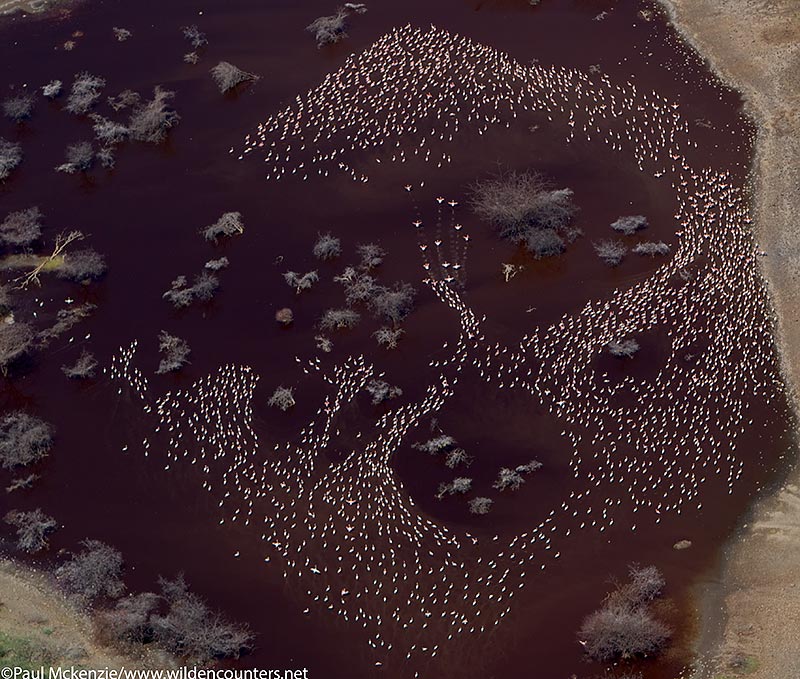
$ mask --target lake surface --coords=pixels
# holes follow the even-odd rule
[[[177,0],[167,3],[90,2],[50,19],[0,23],[0,68],[6,85],[35,87],[85,70],[106,78],[108,96],[130,88],[147,95],[156,84],[173,90],[181,122],[162,147],[125,143],[112,173],[97,167],[86,177],[56,174],[66,144],[92,137],[91,124],[40,98],[33,120],[18,129],[3,121],[0,136],[21,141],[26,160],[0,191],[0,215],[37,204],[46,214],[45,237],[79,227],[110,264],[107,278],[86,288],[54,280],[30,291],[15,317],[40,323],[71,299],[98,304],[94,314],[1,388],[2,409],[25,407],[56,425],[56,444],[33,491],[10,497],[18,508],[41,507],[64,524],[51,540],[51,554],[92,536],[123,551],[131,591],[153,589],[158,576],[183,571],[195,591],[257,632],[257,648],[240,663],[256,667],[309,667],[309,676],[588,677],[602,670],[583,657],[575,631],[632,563],[656,564],[666,574],[668,604],[660,612],[677,630],[672,648],[659,663],[639,663],[646,677],[676,677],[690,661],[689,585],[710,563],[756,494],[777,477],[788,442],[789,414],[772,338],[773,320],[749,227],[748,173],[754,132],[736,94],[719,87],[654,9],[642,16],[639,3],[546,1],[534,9],[521,2],[374,2],[352,21],[347,41],[318,51],[302,27],[334,6],[241,0],[204,6]],[[470,184],[501,169],[538,170],[574,193],[582,236],[556,259],[536,261],[495,236],[468,208]],[[388,253],[375,275],[385,284],[407,280],[418,293],[397,350],[385,351],[370,336],[381,324],[366,313],[353,331],[330,333],[332,352],[316,349],[317,322],[325,309],[344,306],[343,287],[332,278],[357,261],[356,245],[377,241]],[[647,215],[649,229],[625,241],[662,240],[672,248],[668,257],[628,256],[618,268],[603,265],[591,247],[620,215]],[[207,260],[224,255],[231,261],[213,302],[176,312],[160,297],[177,275],[195,275]],[[155,376],[160,329],[188,340],[192,363],[176,375]],[[442,431],[475,458],[468,470],[452,471],[440,460],[411,447]],[[207,71],[223,58],[262,77],[234,94],[220,96]],[[214,247],[198,231],[231,209],[243,213],[245,233]],[[84,385],[66,380],[59,367],[76,359],[82,346],[96,353],[105,373]],[[498,470],[535,459],[544,465],[516,492],[492,489]],[[184,64],[180,27],[195,22],[209,37],[198,65]],[[310,252],[318,233],[329,231],[342,239],[343,257],[320,264]],[[374,407],[362,387],[383,373],[403,396]],[[436,500],[437,486],[461,474],[473,478],[473,492]],[[320,283],[297,296],[281,275],[319,269]],[[642,345],[633,360],[613,359],[603,346],[630,335]],[[274,388],[293,386],[297,405],[285,414],[266,405]],[[487,516],[470,515],[466,500],[479,495],[496,501]],[[275,323],[274,311],[289,305],[295,314],[290,328]],[[506,283],[500,265],[511,262],[525,267]],[[127,27],[134,36],[117,43],[113,26]],[[688,551],[672,549],[683,538],[694,543]]]

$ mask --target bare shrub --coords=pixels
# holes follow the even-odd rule
[[[166,615],[152,615],[151,620],[156,642],[171,653],[185,658],[194,664],[203,664],[215,658],[239,657],[241,653],[251,648],[253,636],[248,628],[231,622],[209,608],[201,598],[188,590],[182,575],[171,581],[160,578],[162,596],[169,606]]]
[[[592,244],[598,256],[607,264],[613,267],[619,265],[624,258],[627,252],[627,248],[622,242],[613,240],[603,240]]]
[[[629,568],[629,581],[617,587],[607,598],[603,606],[585,618],[578,634],[588,655],[594,659],[607,662],[655,655],[664,647],[670,635],[670,630],[666,625],[653,618],[648,609],[650,602],[662,593],[665,582],[659,570],[653,566],[641,568],[634,565]]]
[[[116,160],[113,147],[102,147],[96,154],[96,158],[105,169],[113,169],[115,166]]]
[[[363,270],[368,271],[380,265],[386,255],[385,250],[380,246],[374,243],[361,244],[357,246],[357,253],[360,258],[360,266]]]
[[[53,99],[57,97],[62,93],[63,85],[62,81],[55,79],[47,83],[46,85],[42,86],[42,95],[49,99]]]
[[[525,474],[535,472],[543,466],[542,463],[536,460],[532,460],[525,464],[517,466],[515,469],[516,473]]]
[[[221,93],[225,93],[233,89],[240,84],[244,82],[258,80],[259,76],[245,71],[226,61],[221,61],[211,69],[212,79],[219,88]]]
[[[227,257],[223,256],[223,257],[217,259],[213,259],[208,261],[204,264],[204,268],[213,271],[218,271],[228,267],[230,263]]]
[[[62,371],[69,379],[83,379],[94,378],[98,362],[93,354],[84,349],[80,356],[72,366],[65,365],[60,366]]]
[[[65,253],[63,260],[63,264],[58,268],[57,273],[58,277],[76,282],[82,283],[97,280],[103,276],[107,271],[107,267],[104,256],[92,248],[88,248]]]
[[[204,302],[210,301],[219,289],[219,279],[207,271],[203,271],[195,276],[191,290],[195,299]]]
[[[493,488],[503,491],[509,488],[512,490],[516,490],[520,488],[525,481],[525,480],[517,470],[506,468],[501,468],[497,479],[493,485]]]
[[[333,342],[328,338],[322,335],[317,335],[314,337],[317,348],[326,353],[330,353],[333,348]]]
[[[456,444],[456,440],[452,437],[448,435],[442,434],[426,441],[422,443],[416,443],[412,445],[413,448],[434,455]]]
[[[275,315],[275,320],[280,323],[286,326],[290,325],[293,321],[293,313],[291,309],[287,307],[278,310]]]
[[[320,322],[320,329],[327,331],[341,329],[347,329],[355,327],[360,320],[360,316],[355,310],[343,308],[341,309],[332,309],[326,310]]]
[[[447,451],[445,461],[446,466],[452,469],[461,464],[470,465],[472,461],[472,457],[466,453],[465,449],[458,447],[460,448],[453,448]]]
[[[310,289],[315,283],[319,281],[318,271],[310,271],[302,275],[299,274],[293,271],[288,271],[282,275],[289,286],[294,288],[297,294],[301,293],[302,291]]]
[[[564,250],[564,240],[560,234],[566,230],[578,209],[572,201],[573,194],[570,189],[553,189],[551,185],[541,174],[533,172],[508,172],[474,184],[471,188],[471,203],[476,214],[493,225],[504,239],[523,244],[537,257],[550,256]],[[579,232],[571,232],[570,239]]]
[[[0,182],[6,180],[11,173],[21,162],[23,156],[21,146],[17,144],[8,141],[0,137]]]
[[[392,288],[381,287],[376,289],[368,301],[368,305],[373,314],[396,325],[402,321],[413,308],[413,302],[416,292],[410,284],[399,282]]]
[[[386,347],[388,349],[393,349],[397,347],[398,341],[404,332],[401,328],[393,328],[388,326],[384,326],[377,330],[373,335],[379,345]]]
[[[162,355],[156,374],[163,374],[180,370],[185,365],[189,362],[188,358],[191,352],[188,343],[183,339],[173,336],[162,330],[159,334],[159,351]]]
[[[27,489],[31,488],[33,484],[39,477],[37,474],[30,474],[24,477],[19,477],[12,479],[11,483],[5,489],[7,493],[10,493],[22,489]]]
[[[268,401],[268,405],[279,409],[284,412],[295,405],[295,401],[292,388],[285,387],[281,385],[277,387]]]
[[[635,216],[627,216],[621,217],[611,224],[611,228],[624,235],[631,235],[638,231],[648,227],[648,220],[643,215],[637,215]]]
[[[29,511],[20,511],[12,510],[6,514],[5,521],[17,530],[17,548],[22,551],[32,553],[40,551],[49,545],[47,535],[56,529],[58,524],[53,518],[44,514],[40,508]]]
[[[42,214],[38,207],[32,207],[27,209],[9,213],[0,225],[0,243],[6,246],[14,248],[27,248],[37,241],[42,235]]]
[[[180,120],[179,114],[168,106],[168,102],[174,98],[175,93],[156,86],[153,91],[153,97],[150,101],[137,105],[134,109],[130,118],[128,126],[132,138],[139,141],[157,144],[164,141],[168,133]]]
[[[134,106],[140,102],[141,98],[138,93],[127,88],[115,96],[110,96],[106,99],[108,104],[114,111],[118,112],[132,106]]]
[[[56,171],[72,174],[76,172],[85,172],[92,168],[94,158],[94,152],[91,142],[84,141],[68,145],[65,151],[66,162],[61,165],[56,167]]]
[[[15,411],[5,415],[0,422],[0,465],[7,470],[19,466],[26,466],[47,456],[51,448],[54,432],[53,427],[41,419],[21,411]]]
[[[73,114],[80,115],[87,113],[95,104],[100,98],[102,89],[106,84],[105,79],[91,75],[87,71],[76,75],[67,99],[66,110]]]
[[[306,30],[314,35],[318,49],[326,45],[336,43],[347,37],[347,21],[348,13],[346,9],[340,7],[335,14],[317,18],[306,27]]]
[[[606,662],[622,658],[629,658],[654,655],[662,649],[671,634],[668,627],[655,619],[645,609],[633,609],[625,607],[605,607],[591,614],[584,620],[579,633],[587,653],[593,659]]]
[[[195,65],[199,62],[200,58],[197,52],[190,52],[183,55],[183,62],[190,64]]]
[[[632,338],[622,340],[615,340],[608,343],[607,347],[609,351],[613,356],[623,358],[629,358],[634,356],[640,348],[638,342]]]
[[[114,608],[98,612],[97,617],[103,634],[116,643],[131,644],[142,644],[152,642],[154,634],[150,616],[158,609],[160,597],[150,591],[129,596],[117,601]]]
[[[367,273],[355,273],[345,284],[345,288],[346,300],[348,305],[367,303],[376,292],[380,289],[375,279]]]
[[[226,212],[213,224],[201,230],[206,240],[216,243],[220,237],[237,235],[243,233],[244,229],[241,212]]]
[[[181,28],[183,35],[190,43],[194,49],[197,49],[209,43],[208,42],[206,34],[200,31],[197,25],[192,25],[188,26],[185,26]]]
[[[116,27],[113,27],[113,32],[118,42],[123,42],[130,38],[133,34],[128,29]]]
[[[195,300],[202,301],[210,301],[219,289],[219,279],[208,271],[204,270],[195,277],[192,286],[188,286],[187,280],[185,276],[180,276],[171,282],[171,288],[162,295],[162,297],[172,303],[175,308],[183,308],[192,304]]]
[[[64,591],[74,600],[81,605],[89,605],[100,597],[118,598],[124,592],[125,586],[121,579],[123,560],[119,551],[100,541],[88,539],[82,542],[83,550],[58,568],[55,572],[56,577]]]
[[[11,366],[30,354],[34,347],[35,331],[29,323],[0,321],[0,371],[4,376]]]
[[[324,234],[319,234],[313,248],[313,253],[316,258],[323,260],[329,260],[338,257],[341,253],[341,243],[340,239],[333,236],[329,233]]]
[[[122,142],[129,137],[130,131],[126,126],[106,118],[98,114],[90,114],[89,117],[94,122],[93,129],[95,137],[100,144],[108,146],[112,146]]]
[[[39,332],[37,337],[39,348],[44,348],[51,341],[71,329],[78,323],[89,315],[96,307],[93,303],[84,303],[79,305],[67,307],[58,311],[55,323],[51,326]]]
[[[394,386],[390,386],[387,381],[376,379],[372,379],[367,383],[365,390],[372,396],[372,405],[378,405],[387,400],[401,396],[403,392],[401,388]]]
[[[34,106],[34,99],[32,95],[28,94],[18,96],[10,98],[3,101],[2,106],[3,112],[6,117],[13,122],[20,123],[31,118]]]
[[[670,250],[670,246],[662,241],[654,242],[645,241],[647,242],[642,242],[636,245],[632,250],[635,254],[652,257],[661,255],[661,256],[669,254]]]
[[[488,514],[494,502],[492,499],[485,497],[477,497],[470,500],[468,504],[470,513],[477,515],[484,515]]]
[[[441,483],[438,488],[436,495],[437,499],[442,499],[445,495],[462,494],[470,491],[472,486],[472,479],[464,477],[459,477],[448,483]]]

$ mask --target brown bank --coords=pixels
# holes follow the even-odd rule
[[[752,181],[760,247],[764,251],[763,270],[769,282],[777,315],[784,372],[796,399],[800,376],[800,238],[797,227],[800,201],[800,4],[797,0],[662,0],[676,26],[726,83],[742,92],[758,130]],[[753,678],[786,679],[800,677],[800,468],[795,465],[782,487],[755,507],[728,550],[718,580],[704,583],[700,628],[701,677],[733,677],[745,674]]]

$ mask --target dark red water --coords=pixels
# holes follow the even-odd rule
[[[2,408],[26,407],[58,428],[52,455],[33,491],[8,497],[16,508],[40,506],[64,525],[52,538],[52,554],[89,536],[115,544],[125,554],[131,591],[153,588],[158,575],[184,571],[193,588],[258,633],[256,650],[241,662],[258,667],[309,667],[310,676],[588,676],[601,669],[586,661],[574,636],[582,620],[610,590],[609,577],[623,578],[628,563],[655,563],[665,572],[676,631],[675,650],[661,664],[641,663],[647,677],[674,677],[688,662],[687,586],[707,565],[759,489],[770,483],[781,466],[788,413],[777,376],[767,303],[741,232],[752,129],[740,113],[738,97],[714,84],[656,12],[650,22],[635,2],[544,2],[534,10],[522,2],[370,2],[369,12],[352,20],[350,37],[335,48],[317,50],[302,27],[334,8],[320,1],[303,4],[232,1],[205,8],[177,0],[163,3],[89,2],[51,20],[5,20],[0,44],[0,67],[5,83],[32,88],[86,70],[108,79],[107,95],[129,88],[147,93],[158,83],[175,91],[180,124],[161,148],[133,144],[122,146],[113,172],[95,169],[87,179],[53,172],[66,144],[91,137],[90,124],[40,100],[33,121],[17,128],[3,121],[0,136],[21,141],[26,152],[23,167],[0,189],[0,214],[38,204],[46,215],[46,234],[79,227],[108,259],[110,274],[99,284],[85,288],[51,280],[30,294],[17,318],[55,313],[66,297],[91,301],[99,307],[72,333],[2,387]],[[449,153],[454,160],[441,168],[419,162],[392,165],[390,147],[343,156],[371,180],[357,184],[342,174],[266,181],[258,152],[237,161],[246,137],[392,29],[407,25],[425,30],[431,25],[496,49],[523,64],[587,71],[595,63],[615,86],[635,82],[643,108],[653,92],[678,105],[697,147],[682,142],[680,163],[665,163],[665,178],[646,160],[643,172],[633,157],[633,141],[620,150],[581,134],[566,144],[566,115],[525,112],[480,134],[466,124],[454,144],[428,143],[433,154]],[[59,372],[90,347],[106,368],[132,341],[139,340],[133,364],[148,376],[150,406],[168,392],[198,393],[197,382],[226,365],[249,366],[260,378],[251,401],[258,446],[247,459],[255,479],[263,469],[271,492],[255,497],[252,524],[230,521],[235,510],[248,511],[248,497],[219,482],[235,452],[202,473],[201,464],[173,463],[165,430],[158,435],[134,388],[106,374],[89,384],[72,384]],[[330,468],[350,479],[359,503],[346,506],[278,487],[277,460],[294,463],[303,430],[334,392],[306,362],[319,355],[325,373],[360,353],[405,392],[397,404],[419,425],[400,440],[389,454],[392,478],[353,455],[390,428],[364,393],[343,405],[311,479],[320,481]],[[499,167],[542,170],[558,185],[572,187],[584,235],[560,258],[538,262],[498,241],[467,207],[467,186]],[[333,337],[330,355],[315,350],[316,321],[325,309],[344,304],[340,286],[330,280],[345,264],[356,263],[355,244],[377,240],[389,253],[378,277],[412,282],[419,292],[395,353],[377,349],[370,336],[379,323],[366,317],[357,330]],[[647,214],[651,224],[646,237],[678,248],[676,214],[688,208],[696,191],[713,184],[716,198],[688,240],[703,243],[686,267],[693,279],[663,273],[662,260],[628,256],[622,266],[611,270],[596,258],[591,241],[611,234],[607,225],[622,214]],[[483,588],[486,594],[499,592],[484,579],[486,562],[507,563],[509,588],[517,588],[507,615],[496,602],[478,608],[491,626],[448,642],[445,622],[420,628],[417,607],[434,597],[445,558],[464,566],[449,582],[467,583],[447,608],[481,622],[466,602]],[[431,417],[476,458],[469,472],[477,492],[496,499],[491,515],[469,515],[462,497],[436,501],[435,488],[455,475],[440,462],[410,447],[426,438]],[[462,264],[457,289],[481,322],[484,341],[466,339],[468,360],[445,367],[459,338],[459,320],[426,283],[447,274],[432,253]],[[222,290],[210,305],[175,313],[160,296],[178,274],[194,275],[209,258],[227,255],[232,267],[221,272]],[[391,602],[385,606],[366,589],[358,604],[353,573],[379,580],[364,564],[380,563],[390,573],[407,573],[395,603],[417,626],[380,622],[381,637],[394,651],[367,644],[375,638],[375,617],[389,620]],[[621,362],[580,347],[603,320],[648,327],[637,335],[643,348],[633,361]],[[330,521],[332,536],[359,526],[344,576],[301,572],[304,561],[336,565],[333,544],[321,546],[311,527]],[[639,444],[630,459],[650,461],[624,483],[592,485],[609,467],[590,456],[603,445]],[[158,332],[163,329],[188,339],[192,363],[177,375],[156,377]],[[654,504],[685,497],[679,483],[697,472],[696,459],[725,470],[710,474],[696,500],[655,520],[651,506],[633,512],[634,499]],[[237,94],[220,96],[207,72],[222,58],[263,77]],[[214,248],[196,232],[230,209],[243,213],[246,233]],[[519,491],[500,494],[490,488],[499,468],[538,459],[545,465]],[[328,230],[343,238],[344,257],[321,265],[310,254],[317,233]],[[188,49],[178,28],[193,22],[209,35],[197,67],[182,63]],[[291,566],[266,539],[264,517],[304,549]],[[321,283],[297,297],[280,276],[287,269],[320,269]],[[420,418],[415,409],[442,374],[457,385],[440,405]],[[575,512],[610,508],[615,523],[603,531],[580,528]],[[297,406],[285,415],[265,403],[277,384],[294,385]],[[558,532],[547,552],[517,535],[532,535],[558,510]],[[348,620],[312,599],[329,589],[353,592],[335,606]],[[714,182],[691,180],[691,172],[729,172],[730,195]],[[291,305],[296,316],[289,330],[274,323],[274,310]],[[503,261],[526,268],[507,284],[499,274]],[[445,552],[432,525],[454,537],[460,548]],[[535,335],[553,349],[540,356],[524,338]],[[402,82],[399,97],[414,101],[423,89]],[[124,25],[134,36],[118,44],[110,28]],[[728,468],[743,462],[743,474],[728,488]],[[582,441],[578,455],[561,432],[568,430]],[[82,31],[74,51],[62,50],[74,31]],[[369,623],[354,622],[358,605],[372,617]],[[246,428],[244,413],[229,412],[229,420]],[[191,458],[202,447],[185,432]],[[586,312],[588,301],[615,312]],[[675,541],[690,539],[693,547],[673,551]],[[576,116],[580,128],[589,115],[579,105]],[[635,110],[602,124],[621,125]],[[533,555],[533,565],[518,567],[517,559]],[[418,546],[411,525],[425,534]]]

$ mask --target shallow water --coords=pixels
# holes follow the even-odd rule
[[[4,122],[0,134],[22,141],[27,158],[0,193],[0,214],[37,203],[46,215],[47,233],[81,227],[110,263],[107,279],[86,289],[54,281],[35,293],[52,312],[69,296],[98,304],[95,314],[1,391],[3,408],[26,406],[57,426],[57,444],[34,491],[14,498],[19,506],[40,506],[65,524],[52,538],[53,554],[87,536],[107,540],[125,554],[130,590],[153,589],[157,575],[184,571],[195,590],[258,633],[257,648],[241,662],[258,667],[309,667],[311,676],[588,676],[601,669],[584,660],[574,633],[630,562],[657,564],[666,575],[678,650],[685,645],[685,588],[709,562],[752,498],[780,467],[788,416],[770,335],[769,311],[745,224],[751,127],[740,115],[737,96],[718,87],[657,16],[646,22],[633,2],[461,3],[371,3],[369,12],[353,19],[348,41],[318,52],[301,27],[332,7],[241,1],[198,10],[192,3],[87,3],[55,21],[5,22],[0,60],[5,82],[32,86],[86,70],[108,78],[107,94],[162,85],[174,90],[182,119],[164,147],[123,146],[112,174],[97,168],[88,180],[53,173],[67,143],[92,136],[89,123],[40,100],[34,120],[17,130]],[[453,143],[427,139],[432,156],[452,155],[452,163],[391,163],[391,155],[420,141],[406,134],[376,151],[348,150],[341,157],[370,180],[356,183],[343,173],[266,181],[262,152],[236,159],[258,124],[292,106],[338,68],[349,83],[348,55],[360,55],[392,30],[410,24],[400,39],[413,41],[433,24],[429,64],[448,35],[496,49],[524,66],[536,58],[538,73],[586,74],[598,99],[613,93],[634,107],[612,118],[592,115],[591,101],[564,87],[562,111],[522,110],[485,130],[464,122]],[[533,261],[495,238],[466,207],[468,185],[498,168],[535,168],[574,190],[583,236],[556,260]],[[379,280],[413,282],[419,294],[398,351],[379,351],[370,335],[379,325],[367,316],[353,333],[335,334],[330,355],[315,350],[316,320],[344,297],[333,276],[355,260],[356,243],[379,241],[388,252]],[[471,454],[475,492],[497,500],[488,517],[470,516],[464,498],[435,499],[436,487],[456,474],[410,445],[428,437],[433,418]],[[672,245],[669,261],[630,256],[615,270],[602,265],[590,246],[619,215],[642,213],[652,224],[643,237]],[[232,260],[215,301],[176,314],[160,296],[175,276],[198,273],[205,261],[224,254]],[[328,432],[319,408],[337,393],[334,367],[362,354],[366,360],[341,378],[359,386],[371,368],[405,390],[399,401],[375,408],[365,393],[341,400]],[[66,381],[59,369],[86,345],[108,369],[138,339],[132,363],[148,377],[145,395],[114,371],[84,386]],[[190,341],[192,362],[179,375],[157,377],[157,333],[161,328]],[[221,58],[263,77],[236,95],[219,96],[206,71]],[[196,232],[228,209],[243,212],[245,234],[212,248]],[[613,360],[602,352],[602,323],[636,335],[643,348],[631,362]],[[516,494],[491,490],[498,469],[535,458],[544,464]],[[180,26],[196,22],[210,39],[198,66],[183,65]],[[329,230],[343,239],[344,256],[319,265],[310,253],[316,233]],[[298,297],[280,277],[288,269],[319,269],[322,281]],[[687,127],[663,144],[647,116],[676,110]],[[397,110],[408,112],[434,81],[398,82]],[[678,651],[659,664],[641,663],[647,677],[675,677],[688,659]],[[285,415],[265,405],[277,384],[293,385],[298,405]],[[216,421],[216,408],[238,401],[198,442],[187,423]],[[292,328],[277,327],[272,315],[285,305],[296,312]],[[511,260],[526,268],[507,284],[500,275],[500,264]],[[470,102],[477,92],[461,80],[453,81],[458,102]],[[712,206],[689,211],[691,200],[712,186]],[[649,143],[657,155],[638,167],[632,151]],[[55,48],[78,29],[84,33],[71,53]],[[632,133],[616,149],[601,140],[620,130]],[[479,328],[449,305],[454,299],[468,305]],[[117,44],[110,27],[126,26],[134,37]],[[323,154],[342,145],[341,132],[320,144]],[[450,286],[442,260],[462,265]],[[382,114],[380,108],[362,115],[355,130]],[[671,549],[680,538],[693,540],[689,551]],[[348,113],[341,105],[325,111],[329,118]],[[568,110],[577,124],[569,144]]]

